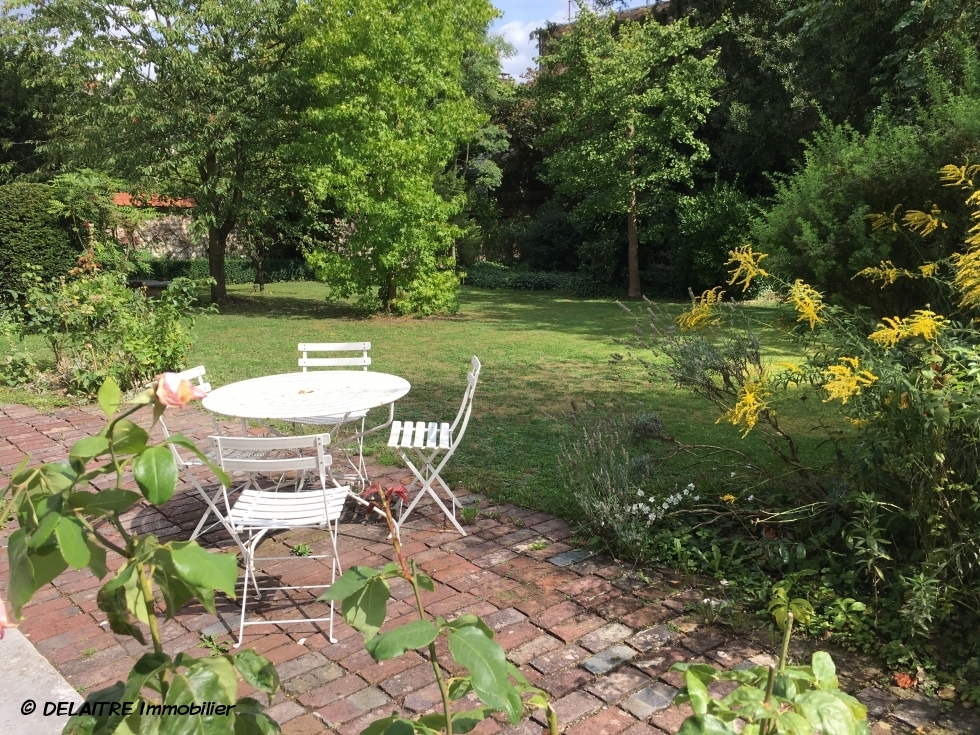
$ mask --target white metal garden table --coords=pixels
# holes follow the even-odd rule
[[[411,386],[408,381],[398,376],[378,372],[360,371],[326,370],[272,375],[236,382],[214,389],[202,402],[204,408],[213,413],[242,419],[243,434],[247,434],[247,420],[278,420],[295,421],[312,416],[333,416],[345,421],[348,416],[386,405],[390,406],[387,421],[356,436],[362,438],[390,426],[394,413],[394,403],[409,392]]]

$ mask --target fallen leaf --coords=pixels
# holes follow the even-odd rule
[[[906,689],[913,688],[917,682],[916,678],[904,672],[900,672],[893,675],[893,681],[899,688]]]

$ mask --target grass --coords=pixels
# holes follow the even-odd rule
[[[372,370],[397,374],[409,380],[413,388],[396,406],[396,419],[450,421],[459,406],[471,354],[479,355],[483,369],[466,438],[446,469],[448,481],[502,500],[567,516],[575,511],[557,475],[556,462],[562,443],[581,434],[583,427],[614,417],[645,411],[659,413],[668,429],[682,441],[736,447],[753,455],[768,456],[768,451],[754,435],[743,440],[734,426],[716,423],[718,412],[700,399],[662,379],[653,380],[638,360],[612,361],[612,354],[624,351],[611,340],[631,336],[634,320],[613,301],[577,299],[557,292],[489,291],[464,287],[458,315],[428,318],[359,317],[345,305],[326,302],[326,288],[318,283],[271,283],[259,294],[249,286],[229,286],[229,300],[219,314],[203,316],[198,322],[196,342],[187,365],[205,364],[213,386],[262,375],[296,371],[298,341],[371,341]],[[778,409],[790,428],[800,433],[824,406],[791,401]],[[22,402],[49,408],[65,400],[54,396],[36,396],[22,390],[0,389],[0,402]],[[791,343],[777,338],[767,356],[774,360],[798,360]],[[386,465],[395,459],[380,437],[367,447]],[[804,448],[817,451],[819,438],[803,437]],[[681,303],[664,307],[675,314],[685,307]]]

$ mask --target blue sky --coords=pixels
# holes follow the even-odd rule
[[[537,51],[535,42],[529,40],[530,33],[537,28],[542,27],[547,21],[564,22],[569,18],[570,0],[494,0],[494,5],[503,12],[503,17],[494,22],[493,30],[504,37],[518,52],[511,58],[502,60],[502,69],[518,80],[527,68],[534,65],[534,57]],[[633,0],[627,4],[633,6],[645,4],[644,0]],[[576,8],[574,0],[570,5],[573,15]]]

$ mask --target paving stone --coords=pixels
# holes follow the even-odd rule
[[[554,699],[560,698],[573,691],[585,688],[594,678],[591,673],[579,667],[575,667],[540,679],[534,683],[535,686],[544,690]]]
[[[646,628],[662,623],[674,616],[674,612],[663,606],[654,604],[643,607],[625,616],[621,620],[622,623],[635,629]]]
[[[678,690],[659,682],[654,682],[653,684],[639,691],[621,703],[621,707],[639,719],[645,720],[655,713],[665,709],[671,705],[674,696]]]
[[[600,700],[582,691],[575,691],[553,702],[552,706],[556,710],[559,728],[563,728],[573,722],[589,715],[601,708],[603,704]],[[533,717],[540,722],[544,722],[544,714],[539,710]]]
[[[650,677],[631,667],[627,666],[614,672],[597,678],[586,690],[608,703],[616,702],[633,692],[651,683]]]
[[[303,674],[315,668],[326,665],[328,662],[326,658],[322,653],[316,652],[312,652],[299,656],[286,661],[280,665],[276,665],[276,669],[281,681],[285,682],[296,676]]]
[[[578,605],[562,598],[564,600],[539,612],[531,615],[532,621],[545,628],[549,628],[561,623],[583,612],[583,609]]]
[[[367,683],[357,675],[347,675],[322,686],[304,693],[298,697],[299,702],[305,706],[313,708],[322,707],[366,687]]]
[[[265,711],[268,716],[281,725],[291,720],[306,714],[306,709],[291,700],[287,700]]]
[[[573,641],[603,626],[606,622],[604,619],[592,614],[586,613],[582,613],[568,619],[557,625],[550,626],[549,632],[567,642]]]
[[[324,731],[325,727],[324,723],[312,714],[307,714],[290,721],[281,727],[282,735],[316,735]]]
[[[288,681],[282,683],[282,688],[294,697],[319,688],[333,681],[344,677],[346,673],[339,665],[333,662],[328,661],[312,670],[292,678]]]
[[[360,690],[348,696],[347,701],[352,703],[366,711],[372,709],[379,707],[390,701],[388,696],[377,687],[371,686]]]
[[[688,703],[680,706],[671,706],[653,715],[651,719],[651,724],[665,732],[671,734],[676,733],[684,721],[689,717],[693,715],[693,711]]]
[[[507,655],[508,659],[519,666],[528,663],[533,659],[563,646],[561,641],[549,635],[542,635],[512,650]]]
[[[663,731],[657,728],[655,728],[645,723],[637,723],[625,732],[623,735],[663,735]]]
[[[589,652],[576,645],[567,645],[561,648],[545,654],[530,661],[530,665],[545,675],[551,674],[575,664],[588,657]]]
[[[645,673],[655,678],[670,669],[673,664],[685,661],[690,656],[689,652],[679,648],[664,648],[645,654],[634,659],[631,663]]]
[[[932,724],[939,717],[940,707],[937,702],[929,701],[906,700],[898,704],[890,714],[893,718],[914,728],[924,728]]]
[[[508,608],[484,617],[484,622],[493,630],[498,631],[506,627],[519,624],[527,619],[525,615],[513,608]]]
[[[629,660],[634,657],[637,653],[634,649],[624,645],[618,645],[601,652],[584,661],[581,665],[588,670],[596,674],[601,674],[609,671],[624,662]]]
[[[404,700],[404,707],[414,712],[420,713],[425,712],[434,708],[441,703],[441,693],[437,684],[433,683],[406,696]]]
[[[720,646],[726,642],[726,636],[715,629],[709,628],[687,636],[680,641],[682,645],[697,654],[701,654],[710,649]]]
[[[634,719],[618,708],[607,708],[601,710],[596,714],[566,730],[566,735],[617,735],[637,723]]]
[[[393,697],[397,697],[425,686],[432,682],[435,678],[431,665],[424,664],[401,673],[380,683],[380,687],[388,694]]]
[[[644,653],[652,650],[656,650],[671,642],[679,638],[679,634],[662,625],[658,625],[635,634],[626,641],[629,645]]]
[[[570,565],[584,560],[594,555],[594,552],[582,549],[576,549],[576,550],[565,552],[549,558],[547,561],[556,566],[561,567],[566,567]]]
[[[733,667],[752,656],[759,654],[759,649],[754,647],[750,642],[743,640],[737,639],[708,652],[707,656],[718,662],[727,668]]]
[[[856,694],[855,697],[863,704],[867,707],[869,720],[877,720],[887,714],[892,705],[899,701],[897,697],[877,687],[867,687]]]
[[[591,652],[595,653],[603,650],[613,645],[620,643],[633,634],[633,630],[619,623],[611,623],[588,634],[582,638],[577,644]]]

